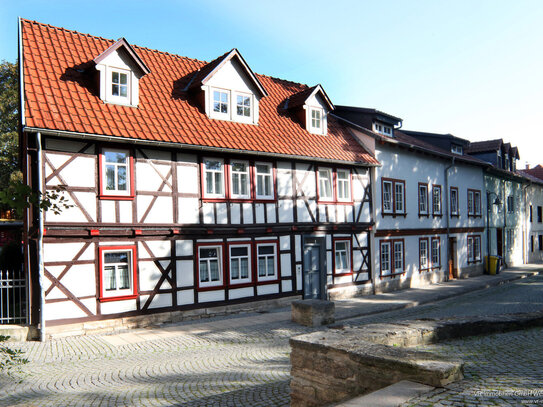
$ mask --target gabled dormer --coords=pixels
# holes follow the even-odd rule
[[[107,103],[126,105],[137,107],[139,102],[139,80],[145,75],[151,72],[149,69],[126,40],[127,39],[121,38],[93,60],[99,75],[99,87],[100,99]]]
[[[348,106],[343,106],[337,105],[334,114],[352,123],[378,134],[389,137],[394,137],[394,130],[401,127],[402,123],[402,119],[383,112],[372,108],[367,108]]]
[[[196,72],[184,90],[188,92],[195,93],[209,118],[215,119],[233,121],[252,124],[258,124],[259,112],[259,101],[268,94],[261,83],[236,48],[220,57],[201,68]]]
[[[285,103],[285,108],[293,112],[298,118],[307,131],[314,134],[327,135],[327,119],[329,112],[334,111],[334,106],[320,84],[304,90],[289,97]]]

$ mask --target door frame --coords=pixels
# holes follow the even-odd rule
[[[327,269],[327,264],[326,260],[327,256],[326,239],[326,235],[302,235],[302,295],[305,300],[305,265],[304,263],[305,255],[304,255],[306,246],[316,246],[320,248],[319,263],[319,292],[318,299],[325,300],[327,299],[326,283]],[[311,238],[315,242],[308,242]]]

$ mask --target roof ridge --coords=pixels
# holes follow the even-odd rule
[[[40,22],[33,20],[27,19],[20,17],[21,21],[23,21],[37,25],[43,26],[51,29],[64,31],[67,32],[94,38],[106,41],[111,41],[115,42],[117,40],[106,38],[88,33],[84,33],[76,30],[70,29],[64,27],[60,27],[45,23]]]

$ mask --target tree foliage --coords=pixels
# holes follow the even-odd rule
[[[18,70],[17,63],[11,63],[3,60],[0,64],[0,188],[3,189],[8,185],[13,173],[18,173]]]

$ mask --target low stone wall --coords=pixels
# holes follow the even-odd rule
[[[250,302],[205,308],[200,308],[191,310],[163,312],[154,314],[132,316],[94,321],[52,326],[46,324],[46,339],[52,339],[69,336],[106,333],[123,331],[129,329],[133,329],[159,325],[167,323],[172,323],[195,320],[243,312],[252,312],[261,311],[289,306],[292,301],[298,300],[302,297],[298,295],[274,299]]]
[[[407,347],[444,341],[462,337],[515,330],[536,326],[543,326],[543,312],[536,313],[501,315],[481,318],[477,317],[456,318],[440,320],[433,319],[391,324],[374,324],[357,327],[340,327],[290,338],[291,352],[291,406],[321,406],[369,393],[402,380],[409,380],[440,388],[448,383],[461,379],[463,364],[461,360],[445,359],[433,354],[412,349]]]
[[[293,322],[306,326],[311,327],[331,324],[335,322],[335,304],[330,301],[311,299],[306,300],[299,300],[291,302],[291,318]]]

